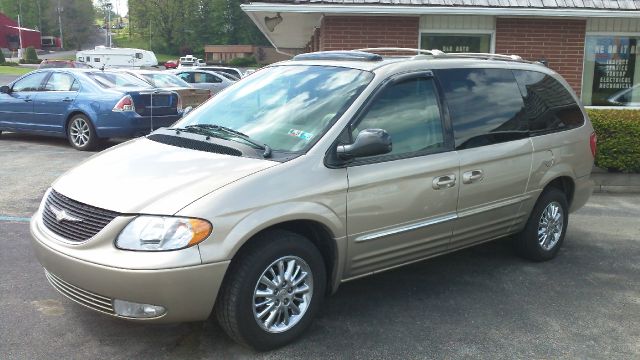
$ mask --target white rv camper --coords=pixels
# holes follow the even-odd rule
[[[158,64],[155,54],[151,51],[132,48],[111,48],[103,46],[96,46],[94,50],[85,50],[77,52],[76,56],[76,60],[96,68],[136,68],[157,66]]]

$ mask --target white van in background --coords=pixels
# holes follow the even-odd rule
[[[192,55],[187,55],[185,56],[180,58],[178,66],[178,69],[189,68],[204,66],[206,65],[205,61],[202,59],[197,58]]]
[[[90,65],[95,68],[109,67],[112,68],[136,68],[157,66],[158,62],[154,52],[145,50],[132,48],[111,48],[103,46],[96,46],[94,50],[85,50],[76,52],[76,61]]]

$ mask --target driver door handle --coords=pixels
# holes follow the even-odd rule
[[[449,188],[454,187],[456,182],[456,178],[455,174],[450,174],[448,175],[441,176],[433,178],[432,187],[433,189],[437,190]]]
[[[61,101],[67,102],[71,102],[74,100],[68,97],[65,98]]]
[[[482,171],[481,169],[478,169],[469,171],[463,173],[463,183],[466,184],[470,184],[474,182],[482,180],[484,176]]]

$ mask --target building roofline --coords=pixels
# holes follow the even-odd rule
[[[248,13],[260,12],[283,13],[312,13],[362,15],[396,15],[400,16],[417,15],[480,15],[503,16],[564,17],[586,18],[603,17],[612,18],[638,18],[638,11],[585,8],[542,8],[520,7],[479,7],[457,6],[425,6],[354,4],[314,4],[268,3],[256,2],[241,5],[242,10]]]

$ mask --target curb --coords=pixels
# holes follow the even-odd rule
[[[627,194],[631,194],[640,193],[640,186],[631,186],[619,185],[621,186],[613,185],[595,185],[592,193],[606,193]]]
[[[640,193],[640,174],[620,173],[613,173],[606,170],[594,167],[591,177],[594,183],[594,193],[616,193],[620,194],[629,193]]]

